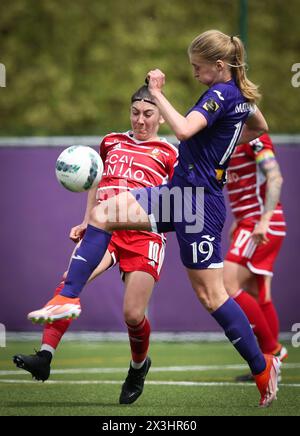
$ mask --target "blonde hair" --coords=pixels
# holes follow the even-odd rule
[[[246,69],[246,61],[245,63],[246,54],[244,46],[241,40],[236,36],[229,36],[217,30],[209,30],[199,35],[193,40],[188,49],[188,55],[197,55],[209,62],[216,62],[218,59],[224,61],[231,69],[234,78],[243,95],[249,102],[254,103],[258,102],[261,97],[258,87],[247,78]]]

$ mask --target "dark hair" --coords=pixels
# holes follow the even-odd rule
[[[136,101],[143,101],[156,105],[155,102],[154,98],[149,91],[147,85],[144,85],[141,87],[132,95],[131,99],[131,103],[133,103]]]

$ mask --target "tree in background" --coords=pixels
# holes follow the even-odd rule
[[[128,103],[132,91],[142,84],[146,73],[149,69],[158,67],[165,71],[168,77],[166,92],[176,107],[183,112],[192,105],[191,88],[197,100],[200,90],[188,67],[187,46],[197,34],[210,28],[217,28],[227,33],[238,34],[239,0],[39,0],[2,0],[0,19],[0,62],[6,66],[7,88],[0,88],[0,99],[1,135],[101,135],[110,131],[128,128]],[[298,132],[300,127],[297,117],[300,90],[291,86],[291,66],[299,60],[300,49],[297,34],[300,5],[298,0],[250,0],[249,5],[249,77],[260,84],[264,96],[262,107],[267,116],[272,132]]]

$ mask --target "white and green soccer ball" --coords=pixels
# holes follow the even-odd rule
[[[103,163],[101,157],[95,150],[90,147],[81,145],[75,145],[65,149],[59,156],[56,162],[55,170],[57,179],[61,185],[70,191],[75,192],[81,192],[86,191],[98,185],[103,173]]]

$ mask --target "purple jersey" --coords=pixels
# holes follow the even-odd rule
[[[180,143],[179,150],[179,164],[175,170],[175,174],[182,177],[195,186],[203,187],[209,192],[218,195],[222,195],[222,189],[226,181],[226,171],[229,163],[230,157],[233,152],[243,126],[250,113],[254,113],[254,106],[250,104],[242,94],[233,79],[225,83],[218,83],[210,87],[200,98],[193,108],[188,112],[197,111],[204,115],[207,121],[207,127],[196,134],[187,140]]]
[[[250,113],[254,112],[255,106],[251,105],[242,94],[233,79],[225,83],[218,83],[209,88],[189,112],[197,111],[203,114],[207,121],[207,126],[192,137],[180,143],[179,152],[179,164],[176,168],[172,180],[166,185],[157,187],[131,191],[148,215],[154,232],[166,232],[175,230],[180,249],[181,258],[184,265],[190,269],[215,269],[224,267],[221,246],[222,232],[226,216],[226,210],[222,190],[226,177],[226,170],[243,126]],[[165,187],[175,195],[168,204],[164,195]],[[190,231],[189,219],[194,213],[197,226],[193,225]],[[200,187],[204,188],[203,202],[197,191]]]

